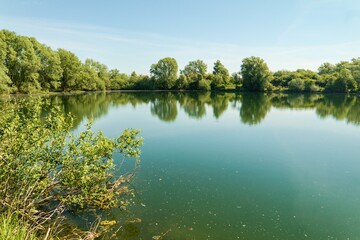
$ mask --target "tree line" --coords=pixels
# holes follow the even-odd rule
[[[231,74],[219,59],[214,63],[212,71],[208,71],[208,67],[203,60],[190,61],[180,72],[176,59],[170,57],[164,58],[151,65],[149,75],[139,75],[134,72],[129,75],[121,72],[117,69],[110,69],[105,65],[92,59],[87,59],[83,62],[73,53],[64,49],[54,50],[32,37],[22,36],[7,30],[0,30],[0,93],[64,92],[81,91],[128,90],[202,90],[206,91],[215,90],[224,91],[228,90],[262,92],[267,91],[314,92],[336,92],[343,93],[360,91],[360,58],[355,58],[350,61],[342,61],[336,64],[324,63],[315,71],[300,69],[293,71],[282,70],[274,72],[270,71],[265,61],[261,58],[252,56],[243,59],[239,71]]]

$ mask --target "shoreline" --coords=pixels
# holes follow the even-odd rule
[[[87,94],[106,93],[142,93],[140,92],[148,93],[152,93],[170,92],[175,93],[198,92],[207,93],[205,92],[216,93],[244,93],[257,94],[261,93],[266,94],[302,94],[307,95],[312,94],[335,95],[347,95],[360,96],[360,92],[326,92],[322,91],[314,92],[297,92],[285,90],[281,91],[256,91],[234,90],[211,90],[207,91],[203,90],[159,90],[161,89],[153,90],[136,90],[138,89],[131,90],[127,90],[116,90],[94,91],[84,91],[62,92],[47,92],[25,93],[16,93],[0,94],[0,97],[13,96],[56,96],[61,95],[66,96]]]

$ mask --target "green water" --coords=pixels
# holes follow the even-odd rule
[[[142,219],[141,223],[127,226],[127,239],[152,239],[152,236],[167,232],[164,239],[354,239],[360,239],[360,98],[355,96],[335,95],[236,94],[232,93],[159,93],[114,93],[51,97],[52,103],[61,105],[66,112],[70,111],[75,115],[77,130],[83,129],[83,125],[88,117],[94,118],[94,129],[103,131],[107,136],[114,137],[120,134],[124,128],[141,128],[145,143],[142,149],[142,162],[133,184],[143,204],[131,207],[132,214]],[[114,219],[121,218],[114,210],[111,214]]]

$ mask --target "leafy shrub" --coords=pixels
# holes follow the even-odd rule
[[[142,139],[137,137],[139,130],[125,130],[117,139],[109,139],[100,132],[96,134],[91,131],[91,124],[88,124],[86,130],[77,135],[71,134],[72,118],[64,114],[57,108],[44,112],[50,106],[46,103],[42,105],[39,99],[34,100],[5,102],[1,107],[2,111],[0,118],[0,212],[16,212],[21,217],[39,230],[44,230],[59,220],[63,211],[83,209],[87,210],[116,208],[125,209],[129,203],[128,196],[133,193],[128,184],[133,174],[116,176],[113,154],[118,153],[123,156],[123,161],[127,158],[139,158]]]
[[[210,82],[204,79],[203,79],[199,81],[198,84],[198,90],[210,91],[211,89],[211,87]]]
[[[303,79],[295,79],[291,80],[288,84],[289,90],[292,91],[297,92],[301,92],[305,90],[305,83]]]

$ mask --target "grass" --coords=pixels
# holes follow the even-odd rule
[[[23,222],[17,218],[14,214],[6,213],[4,213],[0,215],[0,239],[3,240],[38,240],[38,239],[25,222]]]

